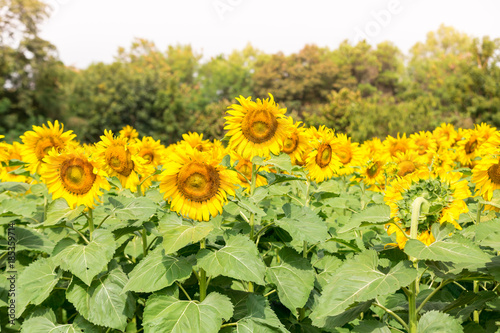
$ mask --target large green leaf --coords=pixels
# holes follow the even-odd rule
[[[94,324],[114,328],[123,331],[127,324],[127,318],[131,318],[135,311],[135,300],[130,292],[122,292],[127,282],[127,277],[118,265],[114,265],[108,273],[95,279],[89,287],[75,277],[66,291],[67,298],[84,318]]]
[[[19,227],[15,227],[16,239],[16,251],[26,250],[35,251],[39,251],[47,253],[51,253],[54,247],[54,243],[49,240],[47,236],[39,232],[29,229]]]
[[[428,260],[449,261],[455,263],[469,263],[484,264],[490,261],[490,257],[475,244],[471,241],[458,234],[454,234],[453,236],[439,240],[427,246],[423,243],[417,240],[408,240],[404,249],[407,254],[421,260]]]
[[[391,331],[385,324],[375,320],[363,320],[359,325],[355,326],[351,332],[354,333],[391,333]]]
[[[152,295],[146,303],[144,314],[144,331],[148,332],[197,333],[218,333],[223,320],[229,320],[233,313],[233,306],[228,297],[217,293],[211,293],[201,303],[193,301],[183,301],[171,296],[161,295]]]
[[[92,241],[88,245],[74,244],[66,246],[61,250],[62,244],[69,244],[63,240],[57,245],[54,251],[54,261],[64,269],[69,271],[75,275],[88,285],[90,285],[94,277],[103,270],[112,258],[115,251],[115,242],[112,232],[103,229],[99,229],[94,232]]]
[[[306,241],[312,243],[321,242],[329,238],[327,224],[315,213],[308,207],[299,206],[288,203],[283,206],[283,210],[285,214],[285,217],[274,222],[279,226],[284,229],[297,241]]]
[[[129,274],[129,282],[124,286],[124,291],[130,290],[138,292],[153,292],[169,286],[176,281],[181,281],[186,279],[191,275],[194,262],[194,258],[189,259],[184,257],[177,258],[165,255],[165,250],[159,247],[147,255]]]
[[[258,295],[251,293],[238,292],[232,295],[232,299],[235,306],[233,318],[237,320],[237,325],[232,332],[245,333],[281,333],[288,332],[278,318],[270,306],[266,298],[261,295]]]
[[[441,312],[435,311],[429,311],[422,316],[419,321],[418,326],[418,333],[433,333],[437,332],[444,333],[459,333],[463,332],[463,328],[459,320],[447,314]]]
[[[16,316],[20,317],[28,304],[39,305],[47,298],[61,277],[61,272],[56,271],[57,265],[53,262],[52,258],[42,258],[32,263],[22,271],[18,278],[17,283],[19,287],[19,292],[17,295],[16,312]]]
[[[364,222],[373,223],[378,223],[385,222],[390,220],[390,206],[383,204],[381,205],[374,205],[367,208],[359,212],[352,215],[347,223],[338,230],[338,233],[346,232],[358,227]]]
[[[254,282],[261,285],[265,285],[264,278],[266,268],[259,255],[258,249],[250,239],[243,235],[237,235],[235,236],[230,236],[227,241],[225,246],[221,249],[217,251],[211,251],[207,249],[200,250],[197,256],[198,262],[198,266],[204,269],[210,277],[215,277],[221,275],[230,277],[236,279]]]
[[[345,311],[349,306],[355,302],[360,302],[369,300],[378,296],[384,295],[395,292],[400,288],[409,285],[417,276],[417,270],[412,268],[410,261],[403,261],[399,263],[386,274],[377,269],[378,263],[377,253],[373,250],[368,250],[346,261],[331,278],[319,300],[319,304],[312,313],[311,316],[314,325],[321,327],[325,325],[328,317],[338,315]]]
[[[466,229],[475,231],[475,242],[482,246],[487,246],[492,248],[497,251],[500,251],[500,219],[494,219],[487,221],[483,222]]]
[[[144,221],[148,220],[154,214],[158,208],[158,205],[150,199],[143,196],[135,198],[129,198],[122,196],[116,198],[110,197],[109,202],[113,205],[113,209],[111,212],[112,215],[116,217],[120,220],[137,220]]]
[[[270,283],[276,285],[278,294],[280,300],[292,313],[296,313],[296,308],[301,308],[305,305],[314,286],[315,273],[308,260],[299,255],[293,249],[285,248],[279,251],[280,263],[267,268],[266,277]]]
[[[61,222],[65,219],[71,220],[77,218],[84,210],[85,206],[81,205],[75,209],[71,209],[68,205],[65,199],[59,198],[50,203],[47,208],[47,217],[43,223],[43,226],[55,225]]]
[[[44,317],[33,317],[23,322],[21,329],[21,333],[72,333],[83,332],[79,329],[76,329],[73,325],[67,324],[65,325],[55,324],[48,319]]]
[[[168,213],[160,220],[159,229],[163,237],[163,246],[165,250],[165,254],[170,254],[175,252],[187,245],[193,243],[195,243],[206,237],[214,227],[210,222],[201,222],[192,224],[183,220],[174,213]]]

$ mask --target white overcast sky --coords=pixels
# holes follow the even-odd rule
[[[94,62],[112,62],[119,46],[129,47],[135,37],[153,40],[162,51],[169,45],[189,44],[206,59],[221,53],[229,53],[235,49],[242,49],[249,43],[267,53],[282,51],[286,54],[297,52],[306,44],[316,44],[334,49],[345,39],[352,41],[365,37],[373,45],[386,40],[393,41],[405,54],[417,41],[425,41],[427,32],[437,30],[440,24],[450,25],[467,34],[478,37],[488,35],[493,38],[500,37],[500,0],[494,0],[341,0],[174,0],[43,0],[53,5],[55,11],[42,28],[42,37],[56,45],[65,64],[83,68]]]

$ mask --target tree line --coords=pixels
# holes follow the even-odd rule
[[[50,15],[47,6],[36,0],[0,0],[0,8],[9,8],[0,12],[0,133],[13,140],[33,125],[57,119],[65,123],[67,129],[73,129],[81,141],[97,141],[104,128],[117,131],[125,125],[132,125],[142,134],[161,139],[166,144],[179,140],[182,134],[190,131],[203,132],[206,138],[220,138],[224,135],[223,127],[225,112],[236,96],[266,98],[269,92],[296,119],[311,125],[325,125],[361,141],[375,136],[381,138],[401,132],[411,133],[421,130],[431,130],[444,121],[466,128],[483,121],[500,128],[500,38],[475,38],[443,24],[437,31],[429,32],[425,41],[416,43],[406,55],[389,41],[373,46],[364,41],[354,44],[344,41],[336,49],[307,45],[299,51],[288,55],[282,53],[268,54],[249,45],[228,55],[221,55],[205,60],[188,45],[177,45],[162,49],[149,40],[136,39],[129,48],[119,48],[112,64],[95,63],[82,70],[66,66],[58,57],[55,46],[39,37],[39,25]]]

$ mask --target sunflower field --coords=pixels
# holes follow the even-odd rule
[[[0,142],[0,263],[6,274],[0,275],[0,321],[3,332],[174,332],[179,333],[246,332],[421,332],[500,332],[500,191],[500,132],[485,123],[466,130],[444,123],[432,131],[370,139],[361,144],[327,126],[310,127],[289,117],[270,94],[268,99],[236,98],[238,103],[228,107],[223,140],[205,141],[202,134],[188,132],[181,141],[167,147],[127,125],[117,135],[106,129],[98,143],[83,144],[57,120],[25,131],[18,142]]]

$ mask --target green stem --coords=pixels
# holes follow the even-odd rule
[[[146,228],[143,225],[143,229],[141,234],[142,238],[143,256],[143,258],[146,257],[146,256],[148,252],[147,233]]]
[[[204,269],[200,268],[199,275],[199,286],[200,298],[200,302],[202,302],[206,297],[207,286],[207,282],[206,273]],[[200,240],[200,249],[204,249],[206,246],[205,239]]]
[[[479,224],[481,219],[481,215],[483,206],[481,203],[478,203],[477,209],[476,224]]]
[[[307,247],[307,241],[304,241],[303,244],[303,258],[306,258],[307,260],[307,252],[308,254]]]
[[[473,320],[475,323],[479,323],[479,312],[478,310],[474,310],[473,315]],[[476,281],[473,281],[473,289],[474,293],[478,293],[479,291],[479,283],[476,279]]]
[[[251,181],[250,196],[253,196],[256,186],[257,170],[257,168],[255,164],[252,164],[252,172]],[[250,239],[253,240],[254,238],[254,224],[255,214],[252,212],[250,216],[250,223],[249,221],[250,227]]]
[[[96,229],[99,229],[101,226],[111,215],[107,215],[99,224]]]
[[[229,323],[221,325],[221,329],[222,328],[234,326],[238,326],[238,323]]]
[[[277,291],[275,290],[277,289],[274,289],[264,295],[264,297],[267,297]]]
[[[138,184],[137,187],[137,197],[143,196],[142,195],[141,184]]]
[[[410,330],[408,326],[401,317],[391,310],[387,308],[378,302],[378,299],[377,302],[372,304],[379,307],[389,314],[393,316],[399,323],[401,323],[406,330]]]
[[[91,242],[92,241],[92,237],[94,230],[93,212],[93,209],[91,208],[89,208],[88,220],[89,226],[89,230],[90,234],[89,238]]]
[[[419,278],[417,277],[410,285],[410,292],[408,293],[409,311],[409,323],[408,325],[409,329],[409,333],[417,333],[418,327],[418,314],[416,306],[416,297],[418,292],[418,288]],[[426,198],[421,197],[417,197],[412,204],[411,224],[410,231],[410,239],[417,239],[418,235],[418,227],[420,215],[420,212],[422,204],[427,202]],[[414,262],[415,267],[417,264],[417,259],[410,256],[410,260]]]
[[[192,302],[192,300],[189,295],[183,287],[182,284],[181,284],[177,281],[175,282],[177,285],[183,292],[190,302],[191,300]]]
[[[431,292],[422,302],[417,309],[417,313],[419,313],[427,302],[441,289],[449,283],[452,281],[447,280],[443,280],[438,287]]]
[[[47,208],[48,210],[47,203],[47,198],[48,197],[44,196],[44,213],[42,221],[45,221],[47,218]]]

